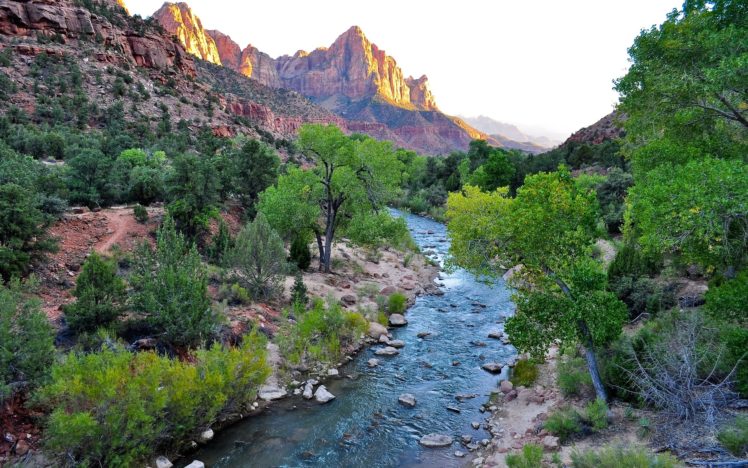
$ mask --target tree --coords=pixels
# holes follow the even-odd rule
[[[311,254],[307,239],[302,235],[300,234],[296,236],[290,246],[289,259],[302,271],[308,269],[311,263]]]
[[[354,213],[369,210],[378,211],[391,198],[403,172],[402,163],[396,158],[389,142],[380,142],[364,136],[347,137],[335,126],[311,124],[302,127],[299,134],[299,145],[303,153],[315,162],[315,168],[311,171],[290,171],[288,177],[279,179],[278,189],[269,192],[261,204],[268,211],[268,217],[275,226],[280,226],[280,232],[297,229],[311,230],[316,237],[320,258],[320,270],[330,273],[333,240]],[[294,198],[293,210],[279,202],[280,198]],[[281,187],[292,192],[281,193]],[[299,224],[292,223],[291,219],[297,220]]]
[[[625,306],[611,293],[606,291],[606,276],[600,264],[591,258],[591,247],[596,236],[597,206],[594,191],[579,189],[566,168],[557,172],[536,174],[528,177],[514,199],[508,198],[506,188],[487,195],[475,188],[466,187],[465,194],[451,193],[448,203],[449,230],[453,240],[451,251],[454,262],[482,273],[497,273],[500,265],[523,265],[513,282],[518,290],[514,298],[517,305],[516,315],[507,322],[507,330],[518,349],[531,352],[535,357],[542,357],[549,346],[557,340],[564,342],[578,340],[584,347],[589,371],[598,397],[608,400],[598,370],[595,348],[607,343],[619,335],[627,314]]]
[[[84,263],[73,293],[77,300],[73,303],[66,306],[64,310],[68,326],[77,332],[91,332],[100,327],[107,327],[119,318],[124,310],[124,306],[127,298],[124,281],[117,274],[117,267],[114,261],[103,258],[94,252]]]
[[[248,217],[253,219],[255,212],[255,206],[260,193],[277,181],[280,161],[274,150],[266,144],[256,140],[249,140],[238,149],[233,150],[229,153],[231,164],[230,170],[231,192],[239,199]]]
[[[471,179],[472,184],[477,186],[486,191],[493,191],[499,187],[508,186],[512,180],[515,172],[514,166],[509,159],[507,152],[497,148],[491,148],[487,160],[472,174]]]
[[[173,169],[167,181],[167,190],[170,202],[168,206],[168,212],[174,220],[179,231],[191,238],[195,238],[207,230],[210,218],[215,214],[216,207],[219,201],[220,181],[210,158],[189,153],[175,158],[173,162]]]
[[[111,183],[110,175],[113,165],[113,161],[98,150],[92,149],[81,149],[76,156],[66,160],[67,182],[71,203],[81,203],[91,208],[109,204],[113,201],[115,195]]]
[[[269,224],[263,213],[259,213],[255,220],[245,226],[237,235],[234,246],[228,256],[227,263],[238,271],[240,280],[255,298],[266,300],[271,299],[279,292],[280,284],[284,277],[286,262],[286,254],[282,240]]]
[[[139,248],[135,257],[131,282],[134,290],[133,303],[135,309],[143,314],[159,336],[166,342],[174,346],[194,347],[213,337],[220,322],[220,316],[213,311],[207,289],[207,273],[194,244],[189,243],[181,233],[177,232],[175,224],[171,217],[167,216],[158,232],[155,252],[145,241]]]

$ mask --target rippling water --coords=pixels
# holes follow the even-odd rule
[[[450,273],[442,272],[440,281],[444,296],[422,296],[407,312],[409,326],[393,330],[393,338],[403,340],[406,344],[397,357],[378,357],[380,366],[368,369],[366,361],[374,355],[374,348],[362,351],[353,361],[339,370],[346,377],[324,383],[337,398],[324,406],[295,397],[277,403],[259,416],[248,419],[218,433],[213,442],[191,457],[201,460],[209,467],[298,467],[313,466],[336,467],[386,467],[403,466],[444,467],[465,465],[465,460],[454,456],[455,450],[467,451],[456,442],[462,434],[469,434],[477,441],[490,436],[484,429],[472,430],[471,421],[484,422],[479,407],[486,402],[499,377],[491,375],[480,368],[482,362],[505,361],[516,351],[487,336],[490,331],[503,328],[503,320],[513,312],[509,291],[501,281],[491,285],[485,284],[466,271],[459,269]],[[423,251],[442,265],[449,245],[445,226],[434,221],[392,210],[393,214],[405,217],[414,238]],[[453,447],[434,449],[423,448],[418,443],[420,436],[435,432],[455,436]],[[398,395],[411,392],[418,400],[415,408],[405,408],[398,403]],[[458,393],[475,393],[478,397],[460,402],[454,398]],[[417,337],[419,332],[431,332],[430,336],[422,339]],[[448,410],[447,406],[458,407],[461,413]]]

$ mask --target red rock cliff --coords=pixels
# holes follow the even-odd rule
[[[215,41],[204,29],[201,20],[193,14],[189,6],[185,3],[169,3],[167,2],[157,11],[153,14],[153,18],[157,20],[169,34],[175,35],[187,52],[209,62],[221,65],[221,59]]]

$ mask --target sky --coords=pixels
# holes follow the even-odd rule
[[[668,12],[682,4],[682,0],[445,0],[380,0],[369,2],[346,0],[187,0],[206,29],[217,29],[229,35],[243,48],[249,43],[274,57],[328,45],[352,25],[360,26],[368,38],[396,59],[406,76],[426,74],[438,106],[447,114],[469,116],[483,115],[518,126],[528,134],[562,138],[611,112],[617,100],[617,94],[612,88],[614,79],[623,75],[629,66],[627,50],[640,31],[662,22]],[[131,13],[148,17],[163,4],[161,0],[124,0]]]

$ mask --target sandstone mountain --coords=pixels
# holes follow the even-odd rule
[[[498,121],[492,118],[482,115],[475,117],[462,117],[467,123],[482,132],[491,135],[508,147],[515,148],[534,153],[545,151],[561,143],[561,140],[555,140],[545,136],[541,136],[531,135],[521,130],[515,125]]]
[[[623,137],[625,133],[621,124],[625,119],[625,115],[620,114],[617,110],[605,116],[595,123],[587,127],[585,127],[572,134],[564,143],[564,145],[571,142],[595,144],[600,144],[606,141],[613,140],[617,138]]]
[[[463,121],[440,112],[425,75],[418,78],[406,77],[394,59],[370,41],[359,27],[353,26],[336,39],[329,47],[316,49],[311,52],[299,51],[294,54],[273,58],[250,44],[243,49],[227,35],[215,30],[204,30],[200,21],[184,3],[176,4],[165,3],[153,16],[167,31],[175,35],[188,52],[203,60],[230,68],[268,87],[288,89],[298,92],[344,119],[348,130],[367,133],[378,138],[390,139],[398,145],[425,153],[442,154],[455,150],[466,149],[471,139],[482,138],[497,146],[504,146],[501,142],[473,128]],[[217,59],[210,46],[203,48],[195,45],[210,42],[203,38],[210,38],[218,53]]]

